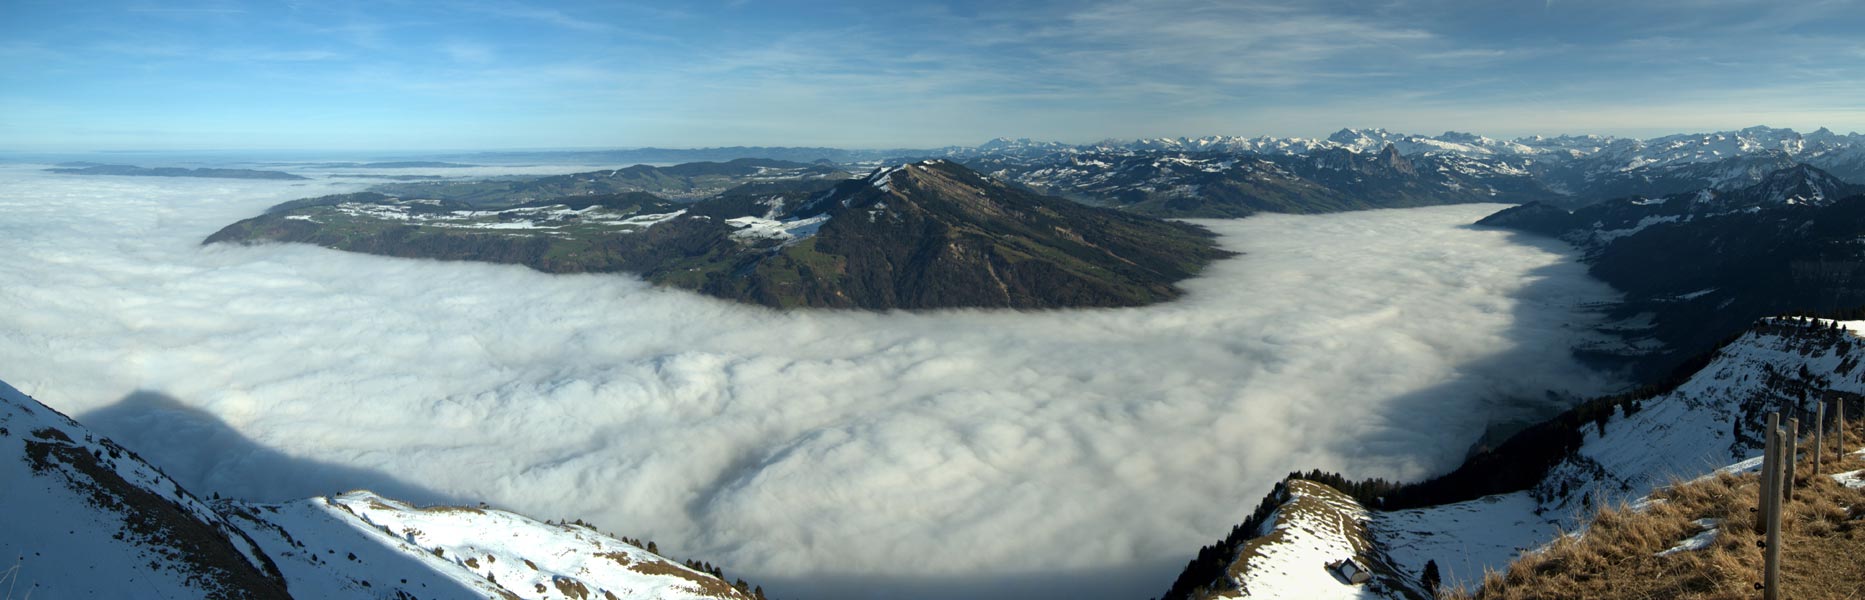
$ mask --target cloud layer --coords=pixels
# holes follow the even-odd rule
[[[515,267],[378,258],[303,246],[197,247],[202,236],[279,200],[358,188],[361,184],[49,176],[19,165],[0,172],[0,378],[78,418],[138,394],[159,394],[215,417],[268,451],[256,452],[146,426],[106,430],[202,492],[270,500],[336,491],[324,480],[280,476],[293,460],[382,473],[445,498],[485,501],[544,517],[572,516],[758,577],[784,595],[842,595],[869,582],[914,580],[933,597],[940,577],[985,588],[1045,573],[1122,573],[1119,585],[1079,576],[1088,596],[1121,597],[1157,592],[1188,555],[1238,522],[1277,477],[1295,468],[1337,469],[1356,476],[1417,477],[1454,464],[1487,423],[1553,411],[1546,389],[1585,394],[1616,385],[1573,361],[1565,351],[1593,317],[1579,307],[1613,297],[1566,254],[1463,226],[1496,207],[1471,206],[1209,222],[1242,257],[1214,265],[1181,302],[1139,309],[1031,313],[955,312],[920,314],[773,312],[650,287],[625,276],[550,276]]]

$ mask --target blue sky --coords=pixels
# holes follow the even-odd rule
[[[1435,133],[1453,129],[1495,136],[1589,132],[1639,136],[1757,125],[1865,131],[1865,1],[1753,0],[1570,1],[1448,0],[1229,2],[1138,0],[1063,2],[564,2],[473,0],[460,2],[0,1],[0,150],[227,149],[455,149],[753,145],[916,147],[978,143],[997,135],[1082,142],[1100,139],[1213,134],[1318,136],[1347,125]]]

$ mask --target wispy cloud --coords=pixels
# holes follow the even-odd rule
[[[1700,128],[1740,127],[1710,103],[1738,92],[1773,91],[1796,106],[1844,106],[1845,82],[1865,79],[1857,32],[1865,29],[1865,5],[1858,0],[1819,0],[1786,7],[1769,2],[1680,0],[1631,4],[1590,0],[1522,4],[1447,0],[1388,0],[1378,3],[1158,0],[1057,3],[916,3],[874,7],[828,4],[657,7],[627,3],[469,0],[452,4],[320,4],[291,7],[205,4],[203,18],[127,19],[119,12],[44,15],[48,27],[12,30],[5,52],[32,62],[1,77],[29,78],[56,63],[63,81],[108,81],[125,73],[171,80],[159,89],[231,85],[284,102],[317,96],[320,108],[345,101],[336,90],[374,90],[353,100],[362,112],[408,112],[412,122],[431,117],[434,98],[471,99],[476,123],[558,119],[611,125],[533,129],[540,145],[573,138],[582,143],[681,145],[822,143],[891,147],[972,142],[1004,134],[1084,142],[1106,137],[1221,133],[1317,135],[1339,127],[1343,117],[1287,120],[1320,105],[1353,116],[1429,123],[1428,129],[1479,129],[1456,115],[1515,112],[1493,136],[1543,132],[1550,106],[1608,106],[1626,114],[1658,101],[1674,110],[1697,101]],[[48,73],[26,93],[83,106],[108,103],[96,95],[63,97]],[[1840,113],[1832,126],[1865,128],[1865,115]],[[215,63],[215,69],[189,67],[188,60]]]
[[[608,32],[616,29],[611,25],[586,18],[575,17],[559,9],[538,7],[516,2],[487,2],[468,4],[470,9],[500,17],[525,20],[570,30],[588,32]]]

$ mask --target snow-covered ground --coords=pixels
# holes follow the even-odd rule
[[[684,600],[690,598],[749,598],[712,574],[702,573],[582,525],[543,523],[515,513],[482,507],[417,507],[361,490],[343,494],[278,504],[228,503],[226,511],[267,550],[281,568],[295,596],[329,598],[368,596],[398,590],[420,597],[478,597],[506,595],[522,598],[603,598]]]
[[[1485,570],[1508,564],[1522,551],[1538,547],[1550,540],[1562,526],[1572,526],[1571,522],[1535,514],[1536,503],[1525,491],[1433,507],[1374,513],[1372,528],[1376,539],[1401,574],[1415,579],[1422,574],[1428,562],[1436,561],[1445,584],[1480,581]]]
[[[1301,600],[1356,600],[1382,597],[1378,583],[1356,584],[1346,579],[1344,573],[1327,565],[1368,553],[1371,549],[1365,531],[1369,517],[1368,512],[1349,497],[1326,486],[1302,480],[1288,481],[1285,501],[1263,526],[1262,536],[1245,546],[1232,571],[1236,588],[1222,595],[1226,597]]]

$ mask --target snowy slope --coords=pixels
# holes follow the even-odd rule
[[[58,598],[121,598],[144,597],[187,598],[287,598],[281,577],[255,544],[209,507],[142,459],[0,382],[0,515],[0,570],[16,569],[8,588],[15,597]]]
[[[405,592],[419,597],[629,599],[752,598],[717,577],[684,566],[582,525],[544,523],[506,511],[472,507],[416,507],[361,490],[338,495],[273,505],[229,504],[229,511],[275,557],[295,593],[302,597],[368,597]]]
[[[1230,568],[1233,588],[1216,597],[1306,600],[1349,600],[1384,597],[1385,586],[1377,581],[1359,585],[1350,584],[1325,566],[1329,563],[1354,556],[1365,562],[1372,550],[1365,531],[1369,513],[1350,497],[1322,484],[1301,480],[1290,480],[1282,491],[1284,500],[1257,537],[1243,547]]]
[[[1572,526],[1570,521],[1536,513],[1537,503],[1526,493],[1492,495],[1474,500],[1432,507],[1374,513],[1371,529],[1379,547],[1386,555],[1401,577],[1415,578],[1421,575],[1428,561],[1435,561],[1446,584],[1480,581],[1485,570],[1506,565],[1523,551],[1541,546],[1559,532],[1559,526]]]
[[[625,599],[754,598],[716,576],[693,569],[582,525],[544,523],[506,511],[466,507],[416,507],[363,491],[277,504],[254,504],[228,500],[203,502],[134,454],[0,382],[0,515],[0,581],[19,598],[530,598]]]
[[[1673,477],[1693,477],[1758,453],[1763,415],[1772,410],[1812,412],[1814,402],[1824,394],[1841,393],[1854,397],[1865,392],[1865,370],[1856,369],[1865,354],[1865,340],[1858,339],[1865,322],[1841,322],[1843,333],[1825,329],[1832,321],[1819,321],[1812,328],[1782,319],[1768,319],[1720,350],[1716,359],[1673,392],[1645,401],[1643,409],[1633,416],[1614,415],[1603,436],[1591,428],[1577,456],[1557,466],[1533,492],[1548,509],[1573,509],[1592,497],[1642,495]]]
[[[1354,548],[1376,559],[1373,568],[1389,578],[1383,597],[1401,598],[1431,560],[1438,564],[1445,586],[1477,583],[1486,569],[1502,569],[1521,552],[1544,544],[1600,503],[1639,498],[1675,479],[1691,479],[1719,470],[1753,470],[1757,466],[1763,418],[1768,411],[1810,411],[1819,398],[1858,398],[1865,393],[1865,321],[1832,322],[1819,319],[1806,324],[1789,319],[1767,319],[1720,350],[1710,363],[1674,390],[1642,401],[1631,415],[1616,411],[1601,427],[1587,425],[1582,445],[1531,489],[1445,505],[1394,511],[1367,511],[1342,494],[1310,481],[1290,480],[1291,488],[1305,493],[1291,494],[1277,514],[1312,498],[1327,498],[1331,514],[1352,516],[1361,529],[1308,525],[1268,528],[1243,548],[1260,544],[1289,550],[1272,553],[1274,560],[1252,558],[1258,553],[1238,552],[1231,580],[1245,584],[1234,596],[1260,598],[1374,593],[1320,585],[1326,581],[1287,575],[1320,568],[1322,557]]]

